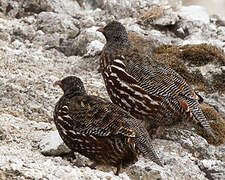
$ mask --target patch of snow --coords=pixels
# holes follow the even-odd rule
[[[190,21],[200,21],[207,24],[208,22],[209,24],[209,16],[207,12],[206,13],[206,9],[200,6],[194,5],[190,5],[192,6],[183,6],[179,9],[178,13],[181,17]]]

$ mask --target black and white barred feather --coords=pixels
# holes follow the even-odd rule
[[[109,95],[113,103],[118,105],[125,110],[138,119],[147,121],[148,128],[163,126],[171,126],[185,119],[191,120],[195,120],[200,123],[209,134],[216,139],[199,105],[203,100],[181,76],[168,66],[149,56],[140,52],[134,47],[129,42],[126,30],[120,22],[113,21],[105,27],[98,30],[103,33],[106,38],[107,42],[101,54],[100,61],[101,72]]]

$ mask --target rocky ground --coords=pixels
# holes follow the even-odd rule
[[[127,1],[88,0],[84,1],[62,0],[55,1],[47,0],[0,0],[0,111],[1,115],[0,124],[0,179],[63,179],[67,180],[74,179],[104,179],[108,180],[121,179],[127,180],[132,179],[141,179],[145,180],[154,179],[212,179],[225,179],[225,58],[224,52],[225,48],[225,19],[216,15],[209,16],[200,6],[183,7],[180,1],[175,1],[171,4],[158,0],[150,2],[146,0]],[[119,20],[129,31],[129,37],[139,49],[146,52],[168,64],[182,75],[204,97],[205,103],[201,107],[220,141],[216,143],[204,134],[200,127],[188,127],[184,125],[171,129],[167,129],[161,139],[154,139],[153,144],[164,163],[164,168],[158,166],[149,160],[141,157],[137,163],[124,170],[119,177],[114,175],[115,168],[100,166],[95,170],[83,166],[89,160],[76,153],[76,159],[71,159],[66,148],[59,137],[52,119],[52,115],[55,104],[62,94],[59,88],[53,87],[53,82],[66,76],[71,75],[79,76],[85,83],[88,93],[108,98],[101,75],[98,71],[99,65],[99,55],[105,42],[103,35],[95,30],[113,19]]]

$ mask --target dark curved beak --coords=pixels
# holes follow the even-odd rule
[[[100,28],[98,29],[96,30],[102,33],[104,32],[104,28]]]
[[[53,85],[54,87],[58,85],[59,86],[60,86],[61,88],[62,84],[61,80],[57,80],[59,81],[55,81]]]

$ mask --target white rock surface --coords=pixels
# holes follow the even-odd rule
[[[39,146],[42,154],[45,155],[51,155],[55,156],[62,155],[66,153],[70,152],[70,150],[63,142],[63,141],[59,135],[58,131],[57,130],[55,131],[49,132],[40,142]]]
[[[95,40],[90,43],[89,44],[87,47],[87,54],[84,55],[85,57],[92,56],[92,57],[100,54],[104,46],[104,44],[97,40]]]
[[[192,5],[190,6],[182,6],[178,12],[178,13],[181,17],[190,21],[200,21],[202,23],[209,23],[209,16],[204,8],[200,6]]]

